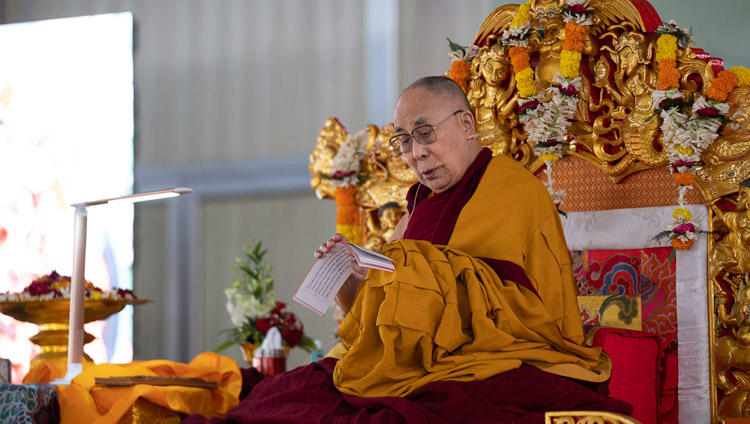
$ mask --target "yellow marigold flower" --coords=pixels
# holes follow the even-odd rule
[[[559,156],[557,154],[551,153],[543,153],[540,157],[542,160],[547,161],[554,163],[559,159]]]
[[[743,66],[735,66],[729,70],[737,76],[738,81],[738,85],[743,87],[750,86],[750,70]]]
[[[574,78],[578,76],[579,72],[581,57],[581,53],[576,51],[562,50],[561,52],[560,67],[560,71],[563,76],[569,78]]]
[[[680,145],[676,145],[675,144],[674,149],[678,152],[685,155],[691,155],[694,151],[694,149],[690,146],[684,147]]]
[[[92,291],[91,293],[91,297],[94,299],[101,299],[102,297],[102,293],[97,291]]]
[[[658,62],[663,59],[676,59],[677,45],[677,40],[675,36],[668,34],[662,34],[657,41],[657,48],[656,61]]]
[[[511,28],[518,28],[530,22],[530,11],[531,7],[530,5],[531,1],[520,5],[517,13],[510,25]]]
[[[356,243],[357,237],[355,229],[356,228],[352,225],[337,225],[337,232],[341,234],[345,237],[352,243]]]
[[[676,208],[673,212],[673,216],[677,221],[681,220],[685,222],[689,222],[692,218],[692,216],[690,212],[687,208]]]
[[[523,98],[527,98],[532,96],[536,93],[536,89],[534,85],[534,70],[530,67],[525,69],[520,72],[515,74],[515,78],[519,94]]]

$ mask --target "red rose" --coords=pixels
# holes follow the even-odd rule
[[[720,115],[719,111],[716,108],[712,107],[707,107],[705,108],[701,108],[697,110],[696,111],[697,114],[702,117],[719,117]]]
[[[574,5],[573,5],[568,8],[571,13],[575,13],[580,14],[586,13],[588,11],[586,7],[582,5],[578,4]]]
[[[293,313],[289,313],[286,317],[284,324],[286,326],[292,326],[296,321],[297,320],[295,315]]]
[[[283,310],[286,308],[286,304],[282,302],[277,301],[276,304],[276,305],[272,311],[271,312],[272,316],[274,314],[281,314],[282,310]]]
[[[261,333],[265,335],[270,329],[272,326],[268,319],[266,318],[259,318],[256,322],[256,327]]]
[[[690,232],[694,232],[696,231],[695,226],[691,223],[683,223],[671,231],[677,234],[684,234]]]
[[[537,100],[534,100],[526,102],[519,106],[519,111],[517,112],[521,115],[524,111],[533,109],[539,105],[541,103]]]
[[[569,96],[575,96],[579,93],[573,85],[568,85],[567,87],[563,88],[562,86],[558,86],[559,89],[564,93]]]
[[[293,348],[301,341],[303,334],[302,330],[290,329],[285,329],[282,334],[282,337],[289,347]]]

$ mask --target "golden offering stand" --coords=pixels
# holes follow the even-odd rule
[[[0,302],[0,313],[7,315],[19,321],[27,322],[40,325],[40,332],[29,339],[41,348],[41,352],[31,360],[31,368],[42,362],[62,360],[67,360],[70,299],[53,299],[30,300],[24,301],[10,301]],[[84,322],[87,323],[105,319],[121,310],[128,305],[136,305],[151,302],[151,300],[133,298],[131,299],[86,299],[84,303]],[[89,333],[84,332],[84,344],[90,343],[96,338]],[[90,357],[84,355],[87,360],[91,361]]]

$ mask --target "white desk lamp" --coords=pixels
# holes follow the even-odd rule
[[[70,384],[71,380],[82,372],[83,350],[85,286],[84,286],[87,214],[86,207],[117,202],[130,202],[132,203],[174,197],[192,192],[191,188],[174,188],[85,202],[71,204],[75,207],[74,228],[74,247],[73,266],[71,278],[69,326],[68,341],[68,357],[67,372],[64,377],[54,380],[51,384],[62,385]]]

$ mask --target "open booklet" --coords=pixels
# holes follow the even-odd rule
[[[316,260],[302,283],[293,297],[296,301],[323,316],[330,306],[339,290],[351,273],[351,268],[349,264],[353,257],[359,266],[392,272],[395,268],[391,259],[386,256],[347,242],[338,242],[322,257]]]

